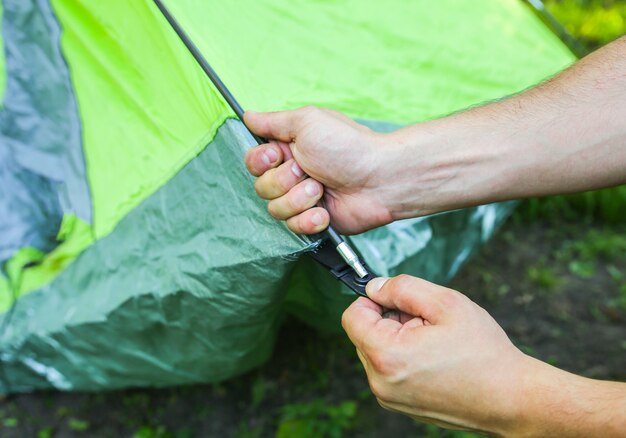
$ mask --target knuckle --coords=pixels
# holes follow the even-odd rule
[[[257,195],[264,199],[273,199],[277,197],[275,169],[270,169],[262,175],[256,180],[254,185]]]
[[[265,192],[264,188],[263,187],[263,182],[260,177],[259,179],[256,180],[254,184],[254,188],[256,193],[259,197],[264,198]]]
[[[294,214],[297,213],[301,212],[302,208],[299,198],[296,193],[290,192],[285,196],[285,204],[286,210]]]
[[[440,302],[447,308],[455,307],[461,304],[462,300],[462,296],[459,292],[449,289],[444,289],[440,291],[439,298]]]
[[[292,185],[288,180],[288,176],[286,176],[282,173],[278,173],[280,174],[277,174],[272,183],[274,187],[276,192],[281,193],[283,194],[288,192],[292,187]]]
[[[407,274],[401,274],[396,277],[401,284],[403,284],[412,283],[414,278],[411,276]]]
[[[303,172],[302,170],[293,157],[288,160],[283,162],[279,168],[280,170],[281,183],[286,185],[290,187],[296,184],[301,178],[295,173],[294,168],[296,167]]]
[[[276,219],[280,219],[278,210],[277,210],[275,202],[269,202],[267,206],[267,209],[269,213],[272,217]]]
[[[267,173],[267,182],[274,197],[282,196],[288,190],[282,186],[284,185],[281,180],[280,174],[275,171],[275,169],[271,169],[274,171]]]
[[[263,193],[266,199],[275,199],[285,194],[288,189],[283,187],[280,176],[280,172],[277,171],[277,169],[271,169],[268,171],[257,180],[261,181]]]
[[[303,107],[301,111],[302,111],[302,115],[306,117],[310,117],[316,115],[320,110],[319,108],[313,105],[308,105],[304,107]]]
[[[389,399],[390,393],[389,389],[385,383],[378,379],[374,378],[369,378],[369,385],[372,392],[379,402],[380,403],[385,401]]]
[[[341,324],[343,328],[346,332],[349,332],[351,328],[352,315],[353,309],[353,305],[350,305],[343,313],[341,319]]]
[[[388,281],[390,287],[391,285],[390,291],[394,292],[408,288],[413,285],[413,278],[406,274],[401,274]]]
[[[302,228],[299,218],[290,217],[286,222],[289,229],[293,232],[297,234],[301,234],[305,231]]]
[[[395,362],[392,357],[385,353],[380,351],[376,351],[369,355],[368,354],[368,359],[372,367],[376,372],[379,375],[386,377],[392,377],[395,373]]]

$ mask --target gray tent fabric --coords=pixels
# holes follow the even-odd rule
[[[213,382],[233,377],[262,363],[271,353],[277,330],[285,316],[292,315],[321,330],[340,331],[340,315],[356,296],[307,255],[319,242],[294,234],[267,213],[267,205],[254,192],[254,179],[243,165],[244,152],[255,143],[241,122],[235,119],[152,2],[75,2],[40,0],[4,0],[3,28],[8,79],[0,127],[0,394],[42,389],[91,390]],[[286,109],[311,103],[336,108],[358,117],[409,122],[397,88],[387,84],[411,83],[417,99],[410,100],[424,120],[526,87],[564,66],[571,59],[527,11],[508,2],[485,3],[480,9],[468,0],[457,11],[472,15],[449,32],[439,32],[441,19],[453,26],[449,5],[437,2],[416,8],[398,0],[388,7],[391,20],[378,27],[380,3],[372,1],[361,11],[347,10],[341,1],[311,11],[306,17],[334,31],[310,38],[310,33],[286,10],[249,0],[248,6],[269,17],[256,23],[283,26],[294,33],[280,52],[285,60],[297,59],[297,53],[320,54],[318,69],[287,70],[284,78],[266,71],[261,87],[247,81],[249,74],[241,66],[256,59],[255,46],[229,42],[223,29],[202,25],[208,18],[224,23],[245,23],[250,16],[202,2],[167,2],[177,6],[179,18],[203,17],[198,27],[187,24],[190,34],[207,34],[194,40],[219,67],[220,75],[247,107],[258,96],[259,110]],[[348,239],[379,275],[411,274],[441,283],[448,281],[473,252],[494,233],[516,204],[502,203],[396,222]],[[352,59],[335,40],[356,41],[380,27],[384,63],[375,63],[382,53],[363,51]],[[395,33],[397,24],[423,17],[419,31]],[[376,120],[362,122],[379,131],[395,130],[399,126]],[[497,21],[474,22],[483,13]],[[107,219],[111,222],[98,234],[97,226]],[[64,30],[61,51],[59,19]]]
[[[259,364],[270,354],[293,259],[312,245],[285,230],[285,226],[266,215],[264,202],[254,196],[253,181],[241,161],[242,148],[254,142],[240,121],[228,120],[208,147],[169,182],[122,220],[115,232],[95,243],[49,285],[20,298],[0,339],[0,393],[51,387],[62,389],[93,389],[213,381],[228,377],[245,362],[246,370]],[[46,309],[46,318],[32,318],[32,308]]]
[[[339,330],[339,316],[355,295],[304,254],[316,246],[310,240],[285,231],[285,225],[266,214],[265,203],[254,194],[253,179],[246,170],[241,156],[254,141],[240,121],[227,120],[211,143],[175,177],[121,221],[114,233],[96,242],[50,284],[18,299],[0,341],[0,392],[12,392],[51,387],[62,389],[99,389],[132,386],[165,386],[174,384],[222,380],[259,365],[270,355],[280,321],[288,312],[323,330]],[[447,280],[480,243],[490,236],[511,210],[511,206],[492,205],[414,220],[403,221],[350,238],[369,264],[383,275],[416,271],[433,280]],[[46,318],[32,318],[32,308],[46,308]],[[373,124],[380,129],[391,129],[395,126]]]
[[[0,216],[4,217],[0,224],[0,266],[7,260],[19,249],[26,246],[33,247],[43,251],[48,251],[56,246],[56,236],[61,222],[62,212],[51,181],[17,164],[11,151],[0,144],[0,202]]]
[[[0,194],[0,214],[3,218],[0,231],[3,237],[0,243],[0,265],[18,249],[29,245],[46,252],[53,248],[63,213],[73,213],[87,222],[91,222],[91,204],[81,141],[80,121],[67,66],[60,50],[60,28],[47,0],[3,0],[3,35],[6,57],[7,81],[3,107],[0,111],[0,180],[2,187]]]

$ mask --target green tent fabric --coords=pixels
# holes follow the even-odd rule
[[[285,315],[291,314],[322,330],[337,330],[340,314],[355,297],[306,255],[317,243],[294,233],[268,216],[241,159],[253,141],[151,0],[94,2],[62,0],[2,0],[6,85],[0,122],[0,393],[53,387],[68,390],[169,385],[223,380],[259,365],[270,356],[276,332]],[[260,111],[285,109],[312,104],[337,109],[381,132],[431,118],[525,89],[567,66],[575,58],[522,2],[453,0],[429,2],[333,0],[329,1],[241,0],[237,2],[166,1],[166,5],[244,107]],[[506,202],[396,223],[350,238],[370,266],[382,276],[406,272],[440,282],[449,280],[477,247],[489,238],[515,206]]]

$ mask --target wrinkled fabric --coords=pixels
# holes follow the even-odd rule
[[[34,388],[85,389],[164,385],[220,380],[260,364],[270,353],[295,255],[311,246],[265,213],[265,204],[254,194],[253,181],[242,162],[243,148],[254,142],[240,122],[230,120],[221,127],[212,143],[169,182],[122,220],[115,231],[86,250],[50,284],[19,299],[10,321],[0,339],[0,392],[29,390]]]
[[[67,68],[59,47],[60,29],[47,0],[4,0],[2,26],[7,78],[4,105],[0,110],[0,231],[0,266],[22,247],[31,246],[49,252],[56,244],[56,236],[64,213],[72,213],[89,223],[91,219],[91,207],[80,135],[80,122]]]
[[[242,163],[242,154],[254,142],[240,122],[229,119],[209,146],[166,185],[123,219],[115,232],[94,244],[51,284],[20,299],[0,343],[4,391],[21,391],[52,386],[59,389],[97,389],[136,386],[156,386],[222,380],[258,365],[269,356],[281,317],[287,311],[323,330],[337,330],[340,313],[355,295],[306,256],[294,265],[295,259],[313,245],[288,231],[265,213],[265,204],[254,194],[253,181]],[[485,206],[418,219],[402,221],[350,238],[367,263],[382,275],[413,273],[440,282],[448,280],[476,248],[487,239],[512,210],[511,204]],[[33,309],[45,309],[46,318],[33,318]],[[393,126],[373,125],[389,131]]]
[[[162,0],[244,108],[259,111],[275,111],[313,104],[338,110],[355,119],[374,120],[404,125],[441,116],[522,90],[546,78],[573,61],[575,57],[521,0],[448,0],[426,1],[389,0],[242,0],[226,2],[187,0]]]
[[[53,249],[57,245],[56,237],[61,221],[63,213],[57,197],[52,181],[43,176],[23,167],[15,161],[11,149],[0,143],[0,209],[0,237],[0,266],[14,255],[20,248],[31,247],[46,251]]]
[[[0,109],[3,104],[2,104],[4,96],[5,87],[6,81],[5,58],[4,53],[4,46],[2,32],[2,22],[3,8],[1,0],[0,3]]]
[[[83,147],[88,169],[87,175],[92,195],[94,236],[100,238],[111,232],[123,217],[170,179],[211,141],[217,129],[232,112],[168,24],[151,0],[122,0],[90,1],[50,0],[63,31],[60,43],[71,74],[75,95],[80,108],[83,136]]]
[[[52,0],[53,10],[45,0],[4,0],[4,32],[8,76],[5,109],[0,114],[0,300],[0,393],[38,389],[87,390],[220,381],[260,365],[271,353],[277,329],[287,313],[323,330],[338,330],[341,312],[355,297],[307,255],[318,243],[294,234],[268,214],[243,163],[244,152],[254,142],[150,0],[100,2]],[[379,131],[389,131],[518,91],[560,70],[575,58],[520,2],[453,0],[437,2],[373,1],[243,0],[235,4],[181,0],[165,2],[246,109],[279,110],[311,103],[340,110]],[[514,207],[514,203],[503,203],[402,221],[349,238],[370,266],[381,275],[410,274],[445,283],[497,229]]]

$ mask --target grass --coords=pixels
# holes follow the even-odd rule
[[[85,431],[89,429],[90,423],[86,421],[80,420],[75,418],[71,418],[70,420],[69,418],[68,425],[69,429],[74,431],[81,432]]]
[[[569,271],[574,275],[582,279],[592,278],[595,274],[601,260],[604,268],[619,289],[626,289],[626,280],[622,271],[614,264],[624,260],[626,256],[626,234],[617,234],[613,231],[599,230],[592,230],[577,240],[568,241],[556,252],[556,259],[567,264]],[[626,306],[626,297],[618,299],[619,307]]]
[[[288,404],[282,407],[282,413],[276,434],[276,438],[289,438],[293,437],[310,438],[324,437],[337,438],[344,436],[344,433],[352,428],[357,412],[357,403],[352,400],[347,400],[335,405],[326,403],[323,399],[316,399],[308,403]]]
[[[593,230],[586,235],[576,241],[568,242],[562,250],[562,254],[575,258],[582,261],[593,261],[601,258],[606,261],[613,261],[622,258],[626,255],[626,234],[623,235],[617,234],[613,231]]]
[[[225,431],[224,436],[247,438],[298,436],[325,437],[384,436],[384,430],[403,424],[395,436],[473,438],[479,435],[416,424],[402,416],[384,413],[373,398],[365,380],[363,367],[354,354],[354,348],[344,336],[314,334],[297,325],[287,330],[288,340],[283,339],[276,351],[280,358],[260,369],[232,381],[198,387],[182,387],[159,391],[139,390],[99,394],[86,398],[80,395],[42,395],[41,404],[27,403],[10,401],[0,408],[0,436],[36,436],[42,438],[62,436],[105,436],[104,431],[135,438],[186,438],[218,435],[206,433],[216,424]],[[550,363],[587,373],[591,377],[614,378],[607,370],[622,376],[625,343],[619,331],[625,317],[626,289],[619,289],[626,281],[626,227],[581,223],[555,227],[542,224],[510,224],[460,275],[461,283],[455,286],[492,312],[516,344],[525,352]],[[594,277],[585,280],[585,262],[595,262]],[[581,262],[583,267],[569,267],[575,261]],[[29,412],[42,412],[35,417]]]
[[[329,371],[316,368],[315,352],[305,351],[309,356],[300,359],[311,364],[306,370],[307,379],[288,386],[294,400],[296,396],[315,394],[313,400],[276,406],[271,404],[278,385],[277,380],[270,380],[260,373],[250,382],[248,410],[244,411],[235,436],[239,438],[260,438],[271,427],[277,437],[348,437],[366,414],[367,401],[372,397],[369,389],[341,396],[332,403],[323,398],[332,390]],[[612,296],[613,305],[626,311],[626,272],[623,267],[626,250],[626,232],[622,235],[596,228],[564,243],[545,260],[539,260],[526,270],[526,278],[541,291],[543,298],[555,296],[551,294],[563,284],[562,275],[569,273],[582,280],[592,283],[589,279],[602,273],[604,268],[619,293]],[[579,194],[524,200],[515,214],[516,219],[526,222],[544,220],[558,223],[569,220],[581,223],[622,223],[626,214],[626,186]],[[550,9],[590,50],[626,32],[626,6],[621,2],[607,0],[597,1],[576,0],[565,2],[552,0],[546,2]],[[90,424],[82,413],[64,406],[55,409],[53,405],[49,407],[58,419],[53,427],[43,423],[35,436],[39,438],[49,438],[57,435],[64,425],[76,436],[89,436],[97,421]],[[133,438],[185,438],[193,435],[185,430],[159,424],[160,418],[147,419],[138,414],[129,425]],[[514,295],[519,285],[500,284],[508,278],[495,277],[488,269],[478,273],[489,301],[496,302],[508,295]],[[155,409],[149,394],[134,392],[122,398],[123,411],[151,412]],[[469,432],[447,431],[428,424],[420,437],[473,438],[481,436]],[[14,430],[30,419],[0,413],[0,429]],[[246,415],[257,411],[263,412],[270,426],[246,422]],[[208,417],[212,411],[211,405],[197,405],[197,417]],[[606,315],[597,304],[590,309],[597,320],[606,320]],[[570,318],[566,310],[554,309],[555,316],[564,321]],[[227,386],[213,385],[212,392],[216,394],[227,394]],[[530,345],[520,345],[529,354],[538,355],[537,351]],[[176,403],[178,398],[185,398],[185,393],[172,392],[172,403]],[[359,362],[354,367],[354,372],[363,374],[362,366]],[[557,356],[549,356],[545,360],[557,365]],[[617,341],[618,347],[626,351],[626,341]],[[514,236],[504,234],[503,239],[513,242]],[[595,23],[592,27],[584,23]]]
[[[618,268],[614,265],[607,265],[606,269],[614,283],[618,288],[618,296],[614,299],[612,304],[616,307],[621,309],[626,313],[626,277],[623,271]]]
[[[475,433],[463,431],[451,430],[445,430],[441,429],[436,426],[432,425],[428,425],[424,434],[423,437],[428,438],[479,438],[483,436]]]
[[[175,436],[166,430],[165,426],[150,427],[152,426],[143,426],[136,431],[131,438],[175,438]]]
[[[37,432],[37,438],[52,438],[54,435],[55,430],[54,428],[49,426],[50,427],[45,427],[41,429]]]
[[[578,221],[582,220],[588,222],[594,221],[609,224],[618,224],[624,221],[626,214],[626,186],[611,188],[577,194],[528,199],[523,201],[515,214],[515,219],[530,222],[545,219],[555,221]]]
[[[544,290],[551,291],[555,290],[561,283],[560,279],[553,269],[540,263],[527,269],[527,275],[531,282],[540,288]]]

